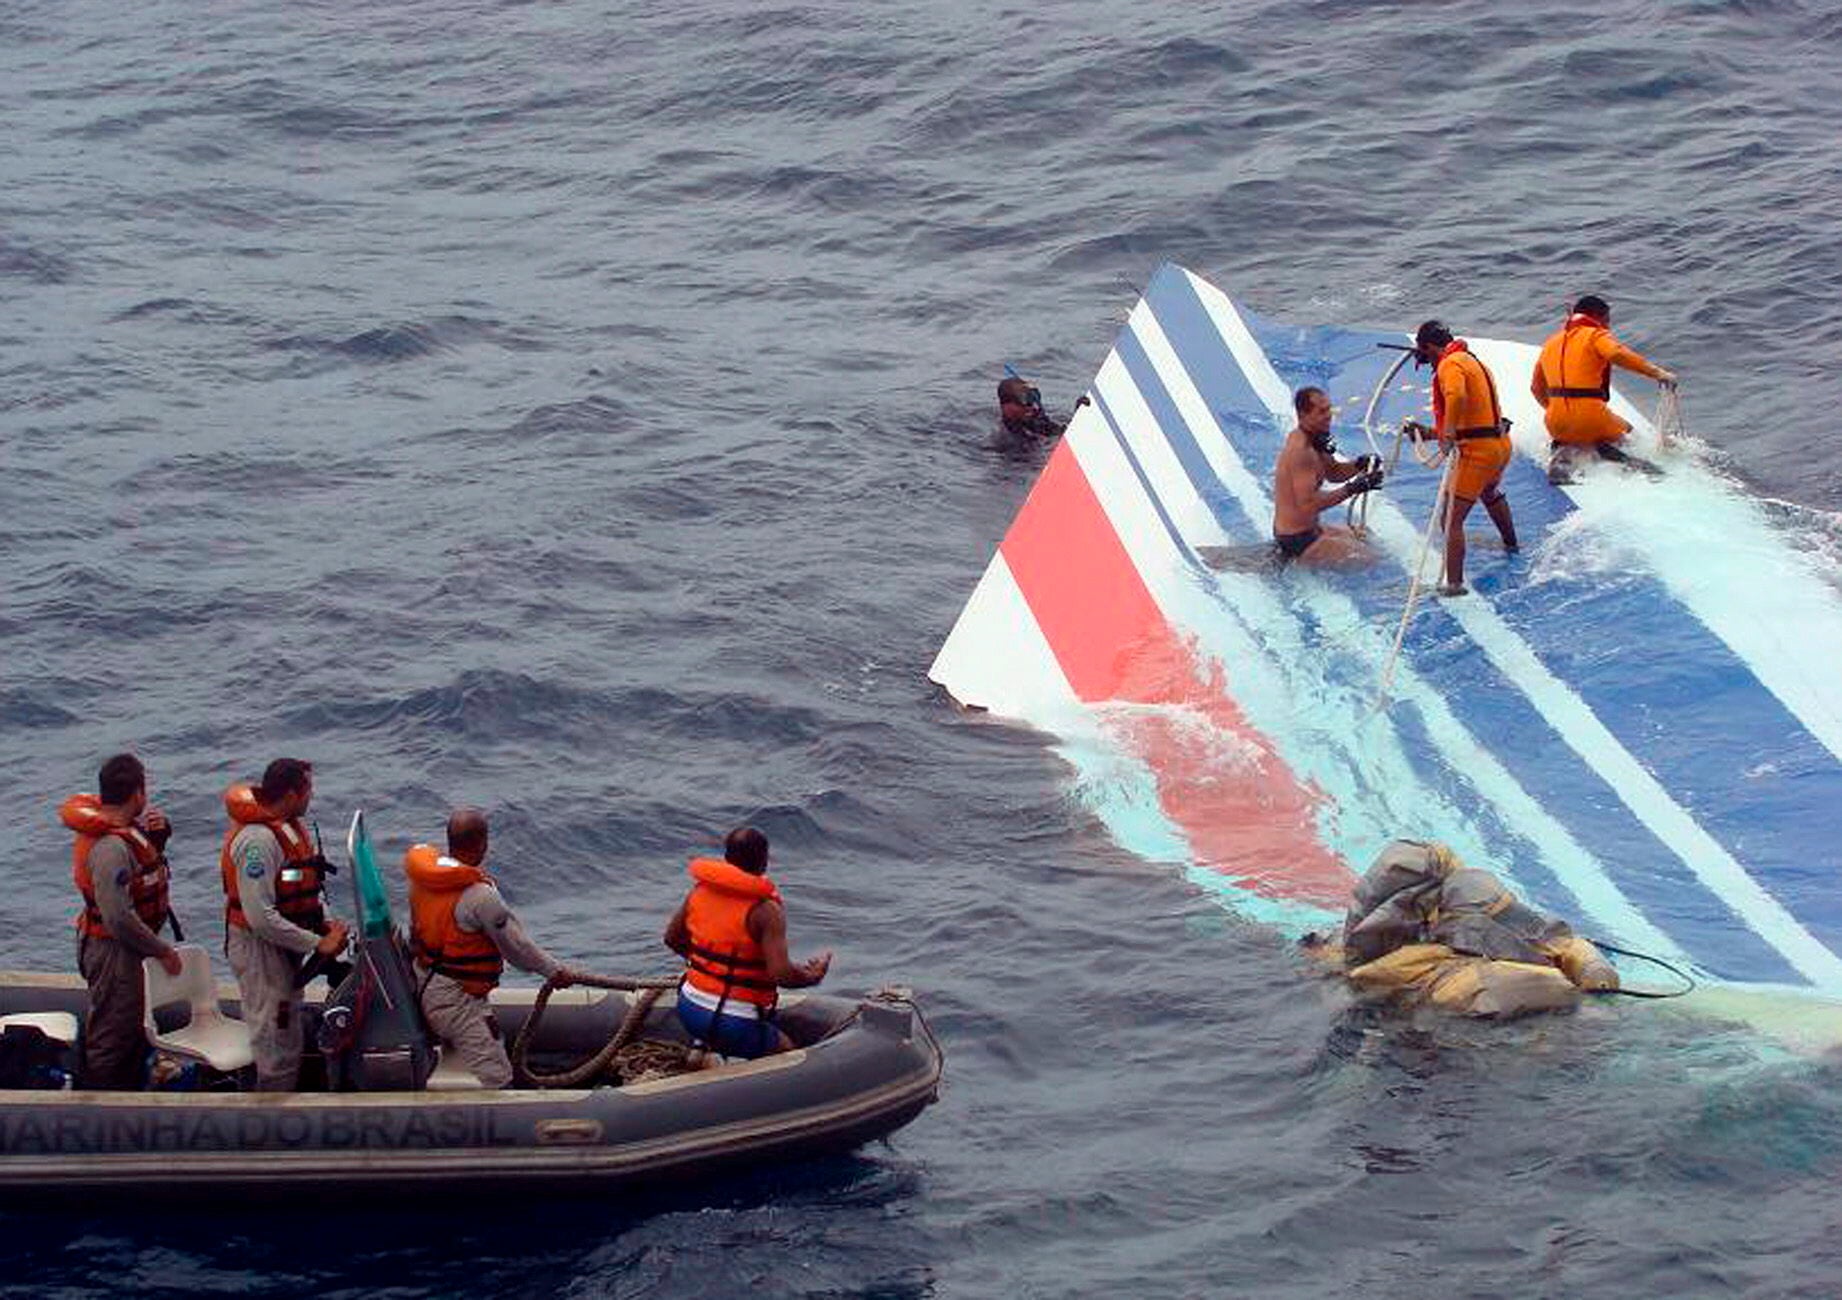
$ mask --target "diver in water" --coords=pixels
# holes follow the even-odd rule
[[[1531,393],[1544,409],[1545,423],[1554,444],[1548,471],[1550,481],[1558,485],[1572,482],[1576,459],[1586,453],[1653,474],[1660,473],[1652,463],[1630,455],[1621,444],[1633,426],[1609,410],[1611,368],[1615,366],[1643,374],[1669,389],[1676,385],[1676,376],[1620,343],[1610,331],[1610,307],[1603,298],[1588,294],[1578,299],[1562,328],[1545,341],[1532,375]]]
[[[1001,421],[1006,434],[1019,439],[1049,439],[1061,436],[1066,426],[1065,422],[1057,422],[1048,415],[1043,406],[1040,391],[1020,377],[1013,375],[998,383],[997,392]],[[1077,410],[1089,402],[1084,394],[1074,405]]]
[[[1303,558],[1311,562],[1334,562],[1363,554],[1367,548],[1348,528],[1320,524],[1320,514],[1382,485],[1384,474],[1377,456],[1367,453],[1352,461],[1338,460],[1331,435],[1332,409],[1327,393],[1316,387],[1303,387],[1293,395],[1297,422],[1287,435],[1275,465],[1273,534],[1275,551],[1284,560]],[[1339,485],[1326,490],[1326,482]]]

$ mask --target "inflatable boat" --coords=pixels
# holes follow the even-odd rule
[[[151,1000],[149,1033],[172,1077],[142,1093],[69,1090],[86,994],[76,975],[0,972],[0,1034],[6,1065],[0,1084],[0,1197],[17,1202],[68,1193],[92,1202],[98,1194],[297,1195],[308,1186],[386,1190],[467,1183],[497,1193],[509,1186],[611,1187],[692,1177],[721,1166],[770,1163],[847,1150],[906,1125],[937,1097],[944,1057],[917,1007],[898,989],[859,998],[793,993],[782,1000],[777,1022],[797,1046],[787,1053],[680,1072],[654,1069],[623,1083],[609,1070],[577,1086],[487,1090],[422,1037],[407,965],[359,816],[350,839],[361,931],[352,973],[337,990],[308,998],[303,1091],[282,1094],[248,1091],[247,1045],[234,984],[209,984],[211,994],[189,1006]],[[526,1082],[574,1078],[618,1041],[647,1046],[668,1061],[691,1049],[668,989],[495,989],[494,1008]]]

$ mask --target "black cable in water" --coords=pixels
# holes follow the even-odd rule
[[[1671,963],[1655,956],[1623,948],[1598,939],[1588,939],[1594,946],[1602,951],[1643,961],[1662,968],[1683,981],[1684,987],[1676,990],[1660,991],[1623,988],[1589,991],[1645,999],[1663,999],[1681,997],[1696,988],[1696,981],[1687,973]]]

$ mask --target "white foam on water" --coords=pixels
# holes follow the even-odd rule
[[[1664,477],[1652,480],[1602,465],[1564,490],[1577,508],[1578,528],[1629,556],[1631,566],[1654,574],[1677,600],[1730,649],[1836,759],[1842,760],[1842,677],[1818,669],[1824,656],[1842,652],[1842,596],[1835,567],[1825,564],[1820,553],[1794,547],[1768,517],[1763,503],[1707,467],[1692,444],[1659,449],[1652,421],[1622,394],[1614,393],[1613,409],[1632,423],[1634,448],[1666,468]],[[1496,373],[1504,410],[1513,420],[1517,451],[1539,461],[1548,449],[1541,411],[1525,387],[1540,349],[1518,342],[1474,339],[1473,346]]]

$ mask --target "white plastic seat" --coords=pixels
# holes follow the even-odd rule
[[[439,1044],[436,1065],[424,1085],[425,1090],[447,1092],[483,1090],[485,1085],[460,1059],[459,1052],[446,1042]]]
[[[207,951],[197,944],[182,944],[175,947],[183,962],[180,975],[171,977],[156,958],[143,959],[144,1005],[144,1028],[149,1041],[156,1049],[203,1062],[220,1072],[229,1073],[253,1063],[253,1054],[248,1027],[240,1020],[225,1014],[220,1008]],[[157,1014],[178,1005],[186,1007],[189,1013],[186,1023],[163,1033],[158,1029]]]
[[[27,1027],[37,1029],[52,1041],[68,1046],[75,1046],[78,1034],[77,1017],[70,1012],[16,1013],[0,1017],[0,1032],[12,1027]]]

